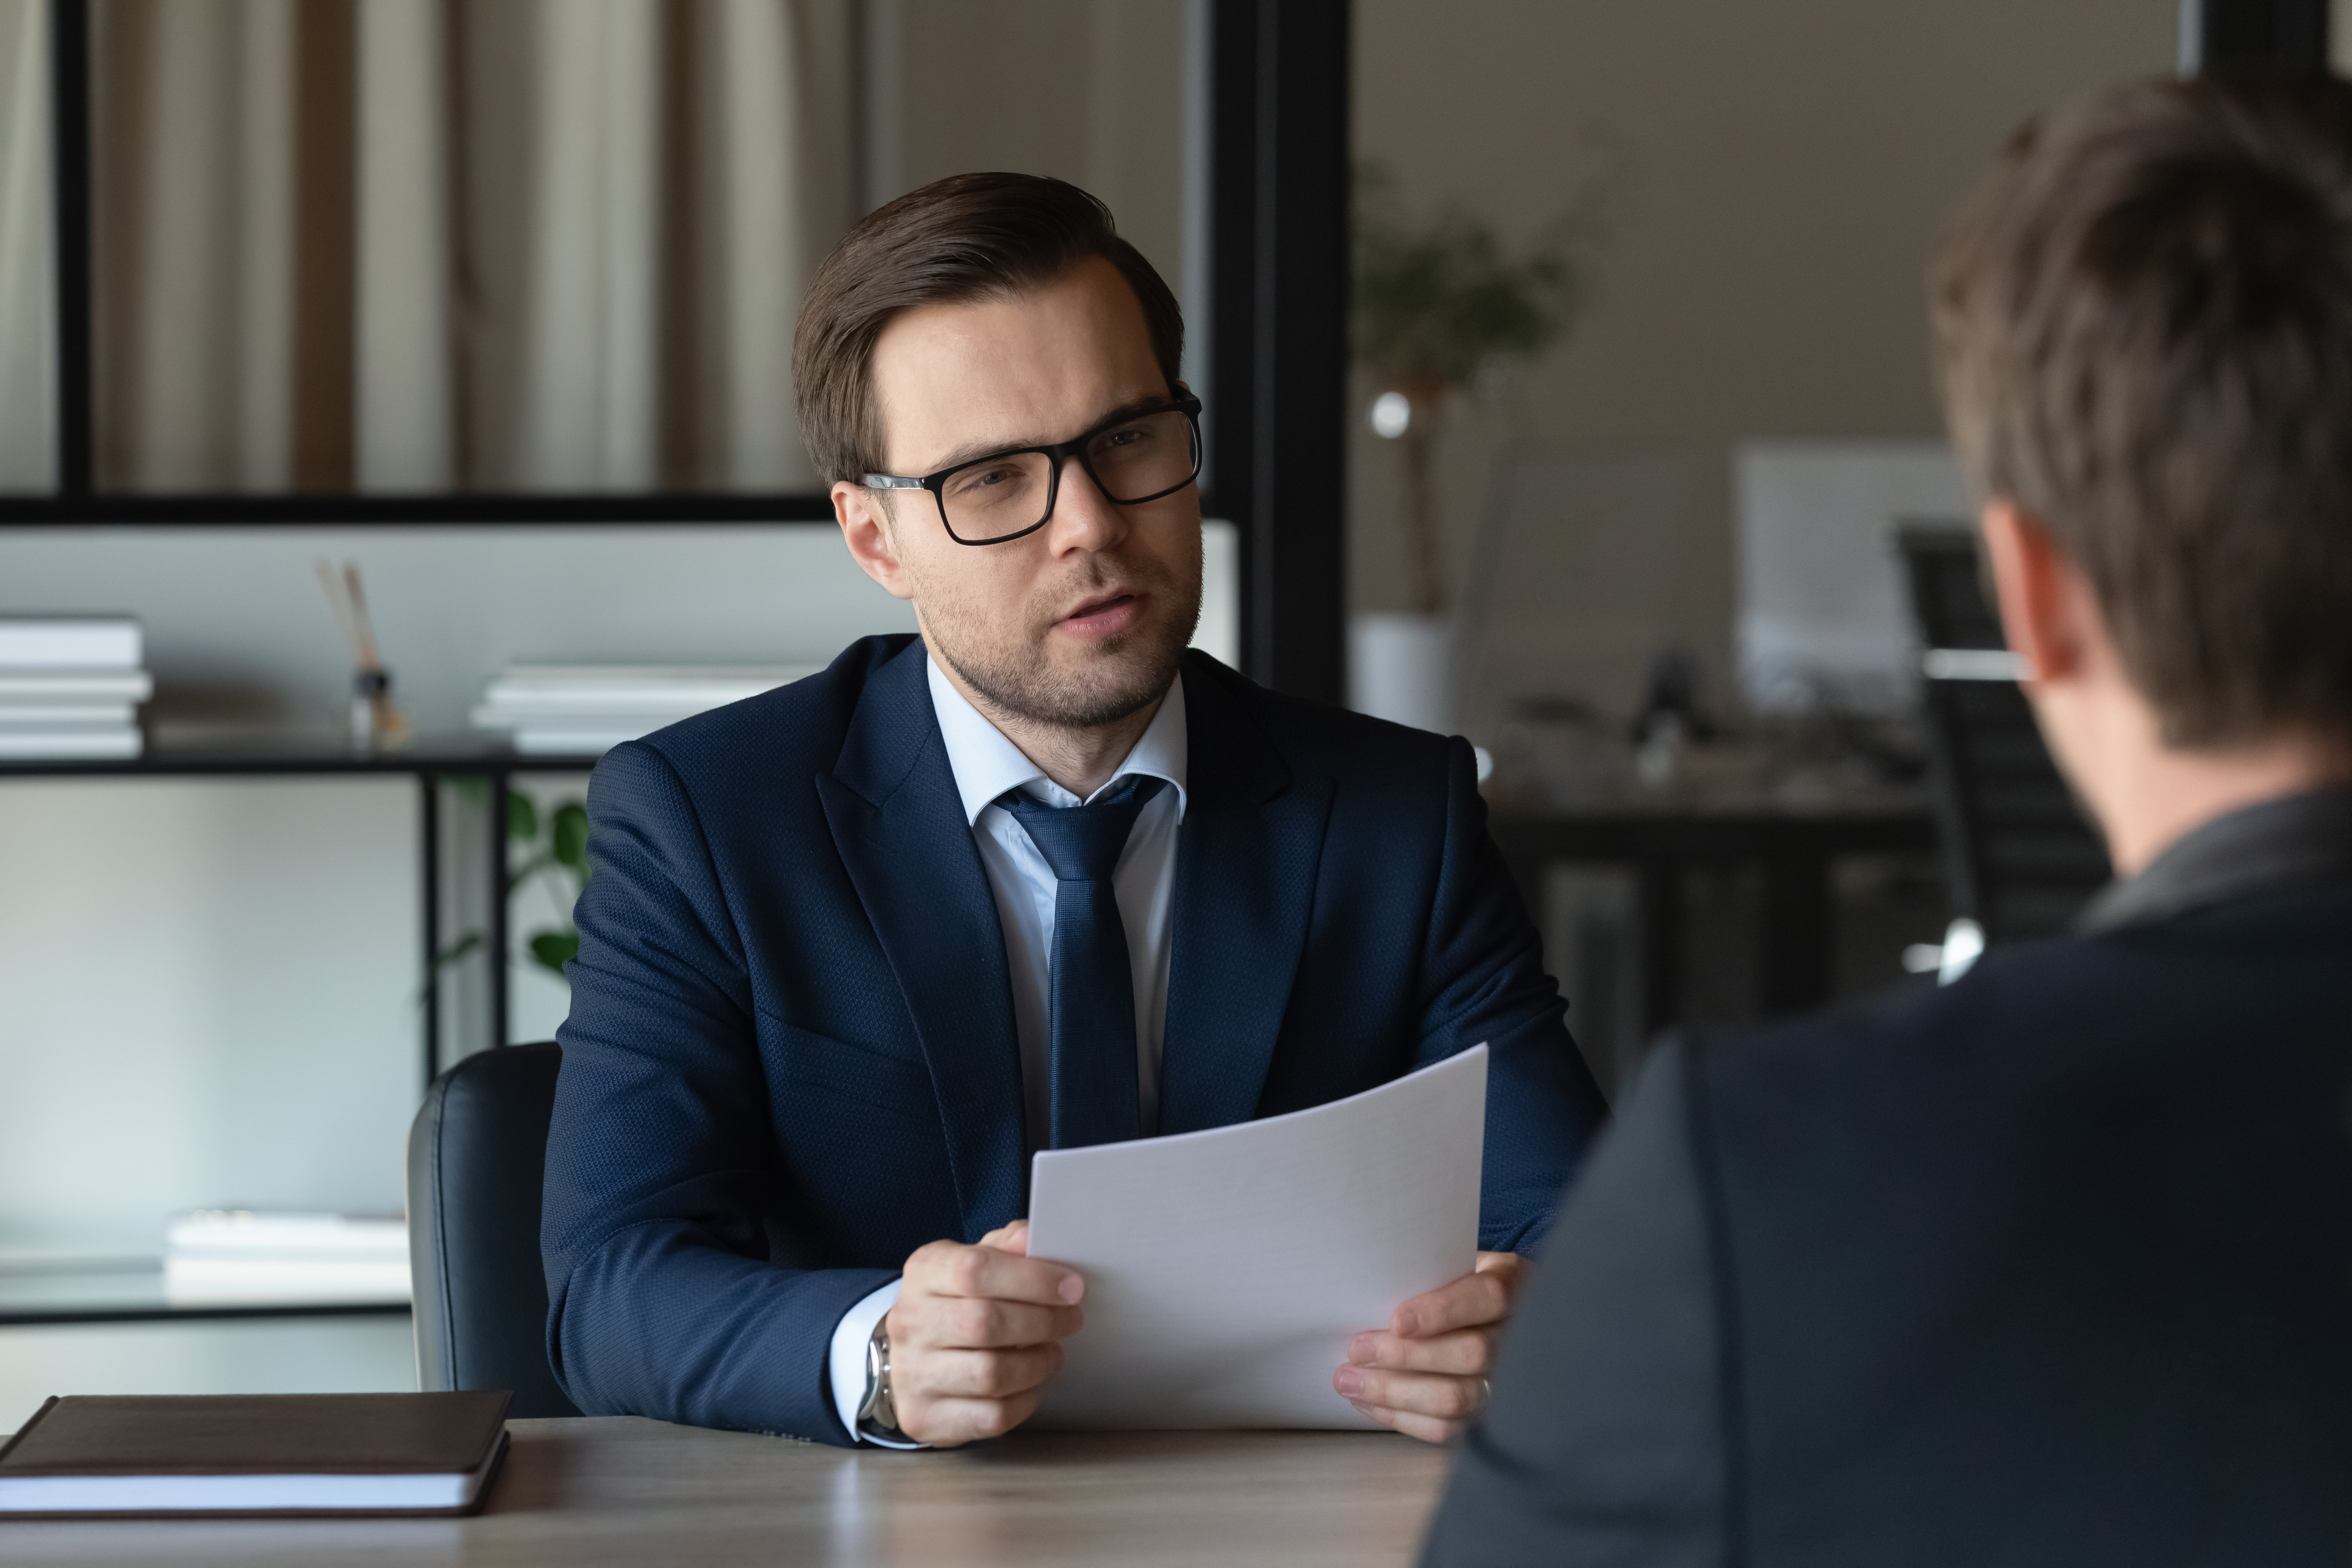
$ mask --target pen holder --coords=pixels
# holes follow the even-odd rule
[[[391,699],[391,674],[386,669],[362,668],[354,673],[350,717],[352,743],[355,752],[395,751],[405,747],[412,734],[408,720]]]

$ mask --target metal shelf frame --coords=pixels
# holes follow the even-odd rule
[[[508,1044],[508,966],[512,938],[509,911],[508,800],[515,774],[591,772],[598,760],[592,756],[525,756],[499,746],[462,741],[425,743],[404,752],[340,752],[314,743],[161,748],[131,762],[0,760],[0,780],[57,778],[126,779],[209,777],[414,777],[417,786],[421,921],[419,959],[422,976],[420,1092],[437,1077],[444,1064],[441,1023],[441,784],[455,778],[486,780],[489,794],[488,1039],[493,1046]],[[0,1299],[0,1328],[267,1319],[362,1318],[411,1315],[405,1304],[273,1302],[176,1305],[164,1302],[10,1304]]]
[[[283,1303],[189,1306],[92,1307],[64,1306],[19,1310],[0,1308],[0,1328],[82,1326],[111,1324],[289,1319],[411,1317],[413,1309],[406,1304],[289,1302]]]
[[[158,748],[131,762],[0,760],[0,778],[145,778],[210,776],[410,776],[417,781],[423,993],[420,1087],[430,1084],[443,1068],[439,955],[442,950],[440,865],[443,834],[438,787],[446,781],[467,777],[486,780],[489,794],[489,1041],[501,1046],[509,1040],[507,963],[511,943],[507,826],[511,782],[516,774],[583,773],[593,770],[596,756],[526,756],[499,746],[457,741],[421,744],[408,751],[362,752],[300,744]]]

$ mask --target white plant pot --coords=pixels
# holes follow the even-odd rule
[[[1397,612],[1363,612],[1351,616],[1349,626],[1349,705],[1358,711],[1419,729],[1450,734],[1454,731],[1454,668],[1457,645],[1456,624],[1452,617]]]

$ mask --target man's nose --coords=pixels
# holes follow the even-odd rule
[[[1113,504],[1080,460],[1074,457],[1064,460],[1053,515],[1047,531],[1055,553],[1076,550],[1100,551],[1115,544],[1123,537],[1129,524],[1119,508]]]

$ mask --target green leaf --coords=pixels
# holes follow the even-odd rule
[[[562,803],[556,810],[551,825],[551,845],[553,857],[562,864],[576,869],[585,867],[587,855],[588,818],[583,805],[574,800]]]
[[[577,955],[580,941],[577,931],[545,931],[531,935],[528,946],[532,957],[539,964],[561,976],[565,963]]]
[[[551,853],[542,850],[535,853],[519,866],[511,867],[509,873],[509,887],[510,895],[520,890],[522,887],[533,878],[543,874],[555,868],[557,864]]]
[[[525,841],[535,840],[540,831],[539,816],[535,803],[526,795],[517,792],[508,795],[508,831],[510,838]]]
[[[467,933],[437,953],[434,961],[434,967],[438,970],[458,963],[480,947],[486,940],[485,932],[478,931]]]

